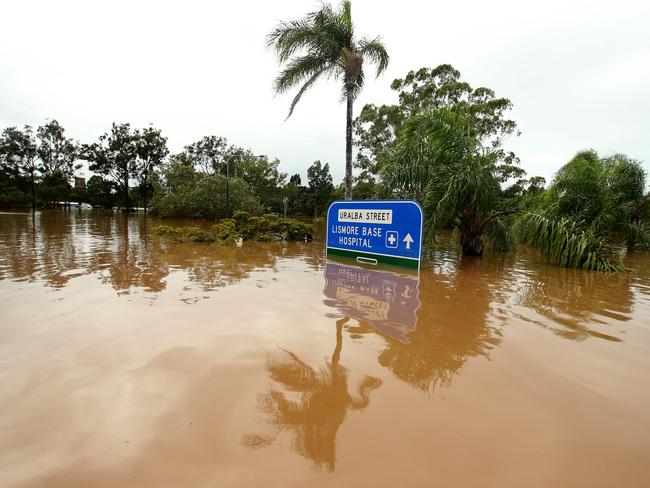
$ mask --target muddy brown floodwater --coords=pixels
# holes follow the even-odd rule
[[[650,253],[636,252],[624,257],[630,273],[606,275],[547,266],[531,252],[461,260],[453,245],[442,246],[419,274],[392,269],[356,267],[353,262],[325,260],[322,241],[303,243],[245,244],[240,248],[200,244],[174,244],[146,233],[156,219],[90,211],[0,214],[0,485],[13,487],[176,486],[188,487],[387,486],[557,487],[650,486]]]

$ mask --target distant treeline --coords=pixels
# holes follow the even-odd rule
[[[650,247],[650,195],[646,189],[646,174],[640,162],[619,153],[602,158],[593,150],[584,150],[560,168],[547,188],[544,178],[526,175],[517,155],[504,149],[504,140],[519,135],[516,122],[507,117],[513,105],[509,99],[497,97],[491,88],[472,88],[450,64],[413,71],[390,85],[397,94],[397,104],[376,106],[368,103],[353,122],[356,151],[353,195],[355,199],[411,198],[423,204],[427,235],[434,240],[438,229],[456,229],[463,255],[482,255],[485,248],[505,252],[522,242],[539,249],[547,259],[561,266],[608,271],[622,270],[619,250]],[[48,205],[63,201],[85,202],[102,207],[147,207],[164,217],[224,218],[241,209],[251,214],[276,213],[294,216],[322,216],[330,201],[344,197],[344,185],[333,185],[329,165],[316,161],[308,167],[306,185],[297,173],[290,177],[279,170],[279,161],[233,145],[221,137],[207,136],[185,147],[183,152],[170,156],[166,139],[157,128],[134,129],[128,124],[116,124],[94,144],[80,144],[69,138],[55,120],[41,127],[5,128],[0,138],[0,205]],[[70,182],[81,161],[87,161],[94,175],[84,189],[71,187]]]
[[[289,215],[320,216],[332,200],[342,195],[342,190],[334,187],[328,164],[315,161],[307,170],[307,184],[303,185],[299,173],[290,177],[279,171],[279,161],[230,144],[224,137],[207,136],[185,147],[183,152],[170,156],[166,139],[157,128],[134,129],[128,124],[113,124],[110,131],[91,144],[82,144],[67,136],[64,129],[55,119],[34,130],[31,126],[5,128],[0,136],[0,207],[50,207],[67,202],[87,203],[96,207],[130,209],[134,207],[148,208],[164,217],[189,217],[215,219],[231,216],[236,209],[257,213],[265,212],[283,213],[285,209]],[[84,187],[73,185],[75,172],[81,168],[83,161],[87,161],[93,174]]]

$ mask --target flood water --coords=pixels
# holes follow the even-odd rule
[[[650,253],[636,252],[624,257],[631,272],[608,275],[550,267],[529,251],[461,260],[454,245],[444,244],[419,273],[354,265],[351,261],[327,261],[322,239],[309,243],[246,243],[241,248],[192,243],[178,244],[147,234],[156,219],[92,211],[0,214],[0,485],[63,487],[124,486],[269,486],[513,486],[650,486]]]

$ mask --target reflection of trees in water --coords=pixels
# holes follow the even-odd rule
[[[35,250],[40,241],[40,214],[20,214],[18,215],[3,215],[0,219],[0,243],[2,250],[0,257],[0,279],[11,279],[23,281],[32,281],[36,279],[36,273],[38,269],[38,256]]]
[[[433,392],[438,385],[450,386],[453,376],[459,373],[470,357],[488,354],[489,350],[500,344],[501,330],[497,327],[489,324],[488,320],[492,302],[500,292],[502,276],[507,267],[503,260],[496,263],[473,258],[465,258],[453,274],[447,275],[423,272],[420,276],[419,291],[420,307],[417,313],[417,327],[409,334],[407,344],[385,336],[386,345],[377,358],[379,363],[390,370],[400,379],[421,390]],[[361,321],[358,327],[349,327],[350,333],[367,333],[375,330],[370,323]]]
[[[283,432],[290,431],[292,450],[305,457],[312,460],[317,468],[335,471],[335,450],[337,433],[345,418],[348,409],[356,410],[365,408],[369,403],[370,392],[381,385],[381,380],[366,375],[360,382],[354,395],[348,392],[348,370],[339,363],[342,346],[342,330],[345,319],[337,321],[336,347],[331,359],[325,366],[317,370],[304,362],[296,355],[288,351],[283,351],[281,359],[269,357],[267,364],[267,371],[270,377],[280,388],[272,387],[268,393],[260,395],[258,405],[261,411],[265,413],[274,429],[272,434],[251,434],[244,437],[243,444],[250,448],[258,448],[268,446],[277,440]]]
[[[268,244],[248,243],[242,248],[194,243],[174,244],[157,237],[148,236],[148,219],[142,215],[107,212],[82,212],[74,210],[37,213],[33,222],[29,214],[4,215],[0,221],[0,238],[4,251],[0,259],[0,279],[40,281],[55,287],[64,287],[74,277],[99,272],[103,283],[109,284],[121,294],[128,293],[133,287],[155,292],[165,289],[167,277],[172,270],[186,270],[190,281],[196,283],[206,291],[233,284],[248,277],[256,269],[273,268],[280,257],[305,256],[309,259],[316,259],[321,250],[312,244],[294,243],[288,246],[277,243]]]
[[[612,341],[620,341],[618,337],[592,329],[589,324],[606,325],[609,318],[618,321],[626,321],[630,319],[634,298],[631,285],[633,279],[631,273],[605,273],[561,268],[542,264],[531,266],[527,263],[520,263],[517,278],[521,288],[519,305],[530,308],[551,322],[541,324],[559,336],[574,340],[584,340],[590,337],[595,337]],[[519,314],[521,319],[538,323],[535,319]]]

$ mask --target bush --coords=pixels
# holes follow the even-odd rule
[[[265,242],[284,240],[302,240],[305,235],[311,237],[313,231],[311,226],[302,222],[291,219],[283,219],[275,215],[251,216],[246,212],[238,211],[229,219],[223,219],[211,228],[212,233],[197,227],[181,227],[159,226],[152,229],[153,234],[169,238],[177,242],[210,242],[219,241],[223,243],[232,243],[238,239]]]
[[[212,234],[205,230],[198,227],[191,226],[185,227],[171,227],[162,225],[151,229],[152,234],[169,238],[177,242],[213,242],[217,239]]]

